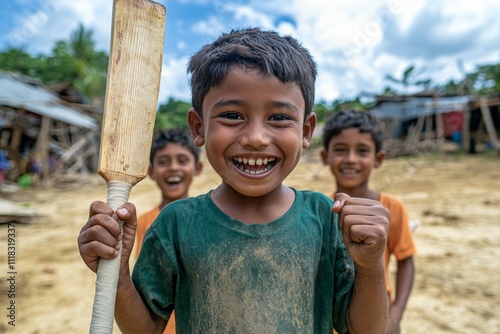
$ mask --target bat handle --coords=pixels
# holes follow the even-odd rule
[[[113,332],[113,326],[115,305],[117,286],[119,275],[122,247],[120,239],[118,256],[113,259],[108,259],[100,258],[98,267],[95,290],[95,295],[92,313],[92,316],[89,333],[94,334],[108,334]],[[122,181],[111,181],[107,183],[107,204],[115,211],[122,205],[127,202],[132,185]],[[123,221],[118,220],[121,230],[123,229]]]

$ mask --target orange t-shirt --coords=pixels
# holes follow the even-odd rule
[[[389,210],[390,214],[390,223],[387,244],[384,254],[384,266],[386,281],[386,287],[390,296],[391,292],[391,287],[389,277],[389,266],[390,256],[394,255],[399,262],[410,257],[416,253],[416,248],[411,230],[409,224],[409,220],[407,212],[402,201],[392,196],[386,194],[380,193],[379,200],[383,206]],[[329,195],[333,200],[334,193]]]
[[[160,212],[161,211],[159,207],[156,207],[151,210],[145,213],[138,217],[136,234],[135,249],[135,254],[137,259],[140,252],[146,231],[151,225]],[[171,315],[163,333],[164,334],[176,334],[175,325],[175,316],[174,311]]]
[[[147,230],[151,225],[161,211],[159,207],[155,207],[147,212],[139,216],[137,220],[137,225],[135,245],[135,254],[137,258],[139,255],[143,240]]]

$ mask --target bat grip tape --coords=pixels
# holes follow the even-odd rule
[[[95,295],[92,314],[89,334],[109,334],[113,332],[113,326],[115,305],[117,286],[119,276],[122,248],[120,237],[119,250],[118,256],[113,259],[100,258],[97,273],[95,291]],[[115,211],[122,205],[127,202],[132,186],[128,183],[121,181],[111,181],[107,183],[107,192],[108,196],[107,201],[108,205]],[[122,234],[123,225],[123,221],[118,220]]]

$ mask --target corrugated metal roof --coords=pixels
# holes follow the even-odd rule
[[[425,116],[435,114],[441,114],[453,111],[463,111],[471,100],[470,96],[455,96],[453,97],[441,97],[438,99],[434,99],[430,97],[411,97],[404,101],[382,101],[372,108],[370,108],[370,112],[374,114],[381,119],[397,119],[402,121],[410,119],[414,119],[420,116]]]
[[[39,86],[28,83],[20,80],[17,75],[0,71],[0,105],[18,108],[22,108],[28,111],[44,116],[72,125],[82,128],[94,130],[98,128],[96,121],[92,118],[81,113],[76,109],[62,105],[58,96],[54,93]]]

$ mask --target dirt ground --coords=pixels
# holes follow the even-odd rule
[[[372,176],[372,187],[399,196],[406,204],[412,220],[421,222],[415,233],[418,251],[415,259],[417,274],[402,325],[404,333],[500,333],[500,158],[484,156],[446,155],[428,155],[387,160]],[[89,176],[77,183],[67,183],[47,190],[31,189],[8,194],[0,193],[2,197],[36,209],[41,216],[29,224],[15,224],[16,248],[16,312],[15,327],[8,325],[9,287],[3,277],[0,291],[1,310],[0,332],[37,334],[54,333],[88,333],[94,293],[95,275],[88,270],[80,259],[76,244],[77,235],[86,218],[90,202],[96,199],[105,200],[105,184],[99,176]],[[321,166],[316,152],[307,152],[293,174],[286,180],[287,184],[298,188],[329,192],[333,189],[332,179],[327,168]],[[130,200],[136,204],[140,213],[159,203],[158,191],[148,178],[133,187]],[[191,196],[211,190],[220,180],[207,164],[202,175],[195,179]],[[2,224],[0,238],[1,277],[7,274],[7,224]]]

